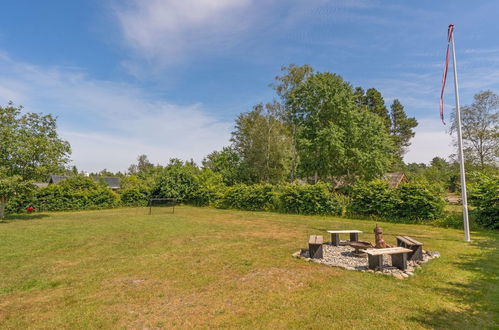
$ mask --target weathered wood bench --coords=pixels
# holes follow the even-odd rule
[[[335,231],[331,230],[326,231],[331,234],[331,241],[333,246],[339,246],[340,244],[340,240],[339,235],[342,234],[349,233],[350,235],[350,241],[355,242],[359,241],[358,240],[358,234],[363,232],[362,231],[356,230],[337,230]]]
[[[319,258],[323,258],[323,236],[317,235],[311,235],[309,239],[309,250],[310,258],[314,259]]]
[[[369,249],[361,250],[368,254],[368,259],[369,269],[375,270],[377,269],[381,270],[383,266],[383,255],[391,255],[392,261],[392,265],[402,270],[407,270],[407,254],[413,251],[407,248],[399,247],[394,247],[392,248],[373,249]]]
[[[421,260],[423,260],[423,243],[417,241],[410,237],[406,236],[396,236],[397,242],[397,246],[407,248],[412,250],[412,251],[408,256],[408,260],[416,261]]]

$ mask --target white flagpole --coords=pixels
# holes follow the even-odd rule
[[[458,141],[458,147],[461,178],[461,195],[463,210],[464,234],[464,238],[467,243],[471,241],[470,237],[469,222],[468,213],[467,196],[466,185],[465,172],[462,139],[461,119],[460,104],[458,89],[458,82],[456,66],[457,66],[456,59],[454,39],[454,33],[452,33],[451,36],[453,59],[454,81],[456,108],[457,129]]]

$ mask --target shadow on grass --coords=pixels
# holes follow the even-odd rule
[[[451,280],[444,283],[445,287],[434,286],[435,292],[449,298],[453,301],[458,303],[462,306],[462,310],[441,308],[433,311],[423,310],[411,319],[426,327],[437,328],[483,329],[497,329],[499,322],[499,263],[497,259],[499,256],[499,242],[496,235],[490,234],[489,240],[470,243],[479,248],[482,252],[479,256],[472,254],[464,254],[460,255],[460,260],[457,260],[453,263],[459,268],[469,272],[471,280],[466,283],[457,283]]]
[[[0,219],[0,223],[7,223],[15,221],[21,221],[36,220],[48,217],[49,215],[41,213],[36,213],[38,214],[23,214],[11,215],[7,216],[3,219]]]

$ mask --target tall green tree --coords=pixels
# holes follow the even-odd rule
[[[490,90],[486,90],[474,95],[474,102],[470,105],[461,108],[462,133],[464,153],[467,160],[479,166],[483,169],[487,165],[497,166],[499,159],[499,96]],[[452,118],[451,135],[457,130],[455,114],[453,111]]]
[[[288,128],[278,117],[279,104],[275,102],[264,105],[258,105],[250,112],[240,114],[236,120],[235,130],[232,134],[233,147],[238,152],[242,159],[242,164],[252,182],[258,182],[277,183],[286,179],[289,172],[290,155],[291,143]]]
[[[240,183],[248,182],[248,179],[243,167],[241,156],[231,147],[225,147],[220,151],[215,151],[206,156],[202,163],[204,169],[208,169],[222,176],[222,180],[225,185],[231,186]]]
[[[385,104],[384,99],[379,91],[374,88],[371,88],[366,91],[365,100],[367,108],[370,112],[374,114],[379,116],[382,120],[386,128],[389,129],[391,125],[391,121],[388,110]]]
[[[297,137],[299,129],[299,122],[293,110],[293,108],[288,106],[289,102],[288,101],[290,94],[295,88],[307,79],[313,74],[314,70],[311,66],[306,64],[301,66],[292,64],[290,65],[281,67],[282,76],[275,76],[276,83],[272,85],[274,88],[281,101],[281,105],[279,113],[280,117],[289,128],[289,132],[291,139],[291,164],[290,181],[294,181],[296,174],[296,169],[298,164],[297,141]]]
[[[403,106],[398,99],[395,99],[391,105],[390,109],[391,125],[390,129],[391,135],[395,145],[395,150],[398,162],[402,162],[402,156],[406,153],[407,149],[410,145],[410,141],[415,135],[414,129],[418,124],[417,120],[413,117],[408,117],[405,111]]]
[[[391,162],[391,155],[393,151],[393,144],[382,118],[378,115],[358,107],[352,87],[339,76],[331,73],[316,73],[294,89],[289,98],[289,104],[300,121],[301,129],[298,138],[298,147],[300,158],[300,167],[304,175],[328,179],[332,177],[346,177],[350,180],[361,179],[370,179],[379,177],[385,173]]]
[[[137,157],[137,164],[133,164],[129,166],[128,170],[129,174],[134,174],[143,173],[151,171],[154,167],[154,166],[149,160],[147,155],[143,154],[142,154]]]
[[[69,143],[59,138],[56,128],[56,119],[51,115],[44,115],[36,113],[24,112],[22,107],[17,107],[10,103],[5,107],[0,107],[0,179],[2,187],[0,191],[0,209],[3,209],[8,198],[25,182],[31,180],[46,180],[49,174],[65,172],[65,165],[69,162],[70,147]]]

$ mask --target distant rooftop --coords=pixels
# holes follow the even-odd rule
[[[99,181],[101,180],[105,183],[112,189],[120,189],[121,187],[120,178],[118,177],[108,177],[92,176],[91,178],[95,180],[95,181]],[[51,174],[48,184],[56,184],[68,178],[68,176],[52,175]]]

